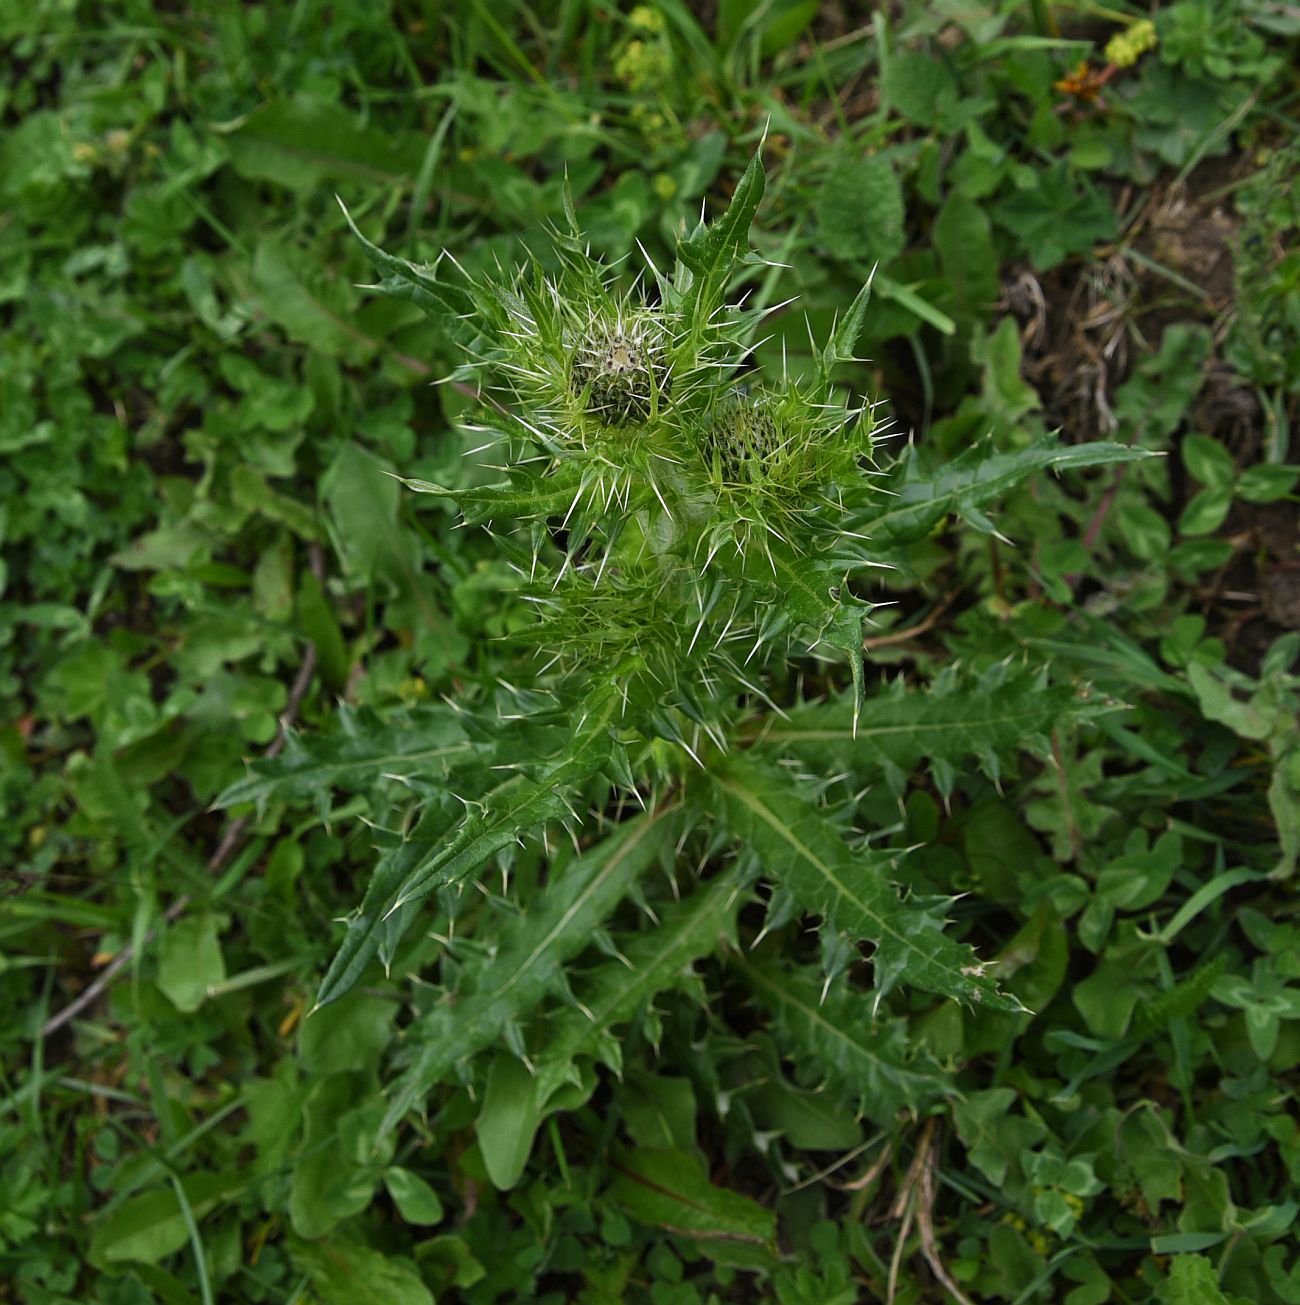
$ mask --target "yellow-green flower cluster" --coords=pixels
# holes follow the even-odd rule
[[[1126,68],[1134,65],[1143,54],[1156,47],[1158,39],[1153,21],[1144,19],[1136,22],[1126,30],[1113,36],[1105,47],[1104,54],[1107,61],[1118,68]]]
[[[613,69],[616,77],[628,90],[637,91],[666,77],[671,70],[671,54],[663,38],[664,22],[662,15],[651,6],[636,6],[628,16],[629,27],[636,35],[625,44],[614,60]]]

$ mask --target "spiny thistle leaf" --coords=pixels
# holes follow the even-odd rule
[[[212,804],[218,809],[251,802],[262,805],[272,798],[280,800],[327,799],[331,789],[362,790],[384,777],[434,779],[463,764],[487,762],[482,749],[471,744],[457,715],[450,708],[421,707],[381,722],[372,712],[355,710],[345,705],[340,710],[340,729],[331,735],[306,738],[290,733],[284,753],[274,759],[251,762],[248,776],[227,787]]]
[[[526,914],[509,919],[501,929],[499,945],[465,966],[456,990],[410,1027],[407,1036],[409,1066],[395,1085],[382,1128],[389,1130],[461,1061],[492,1044],[511,1020],[520,1020],[549,996],[563,989],[563,964],[590,945],[592,935],[643,872],[671,849],[680,821],[680,808],[671,806],[626,822],[572,863],[534,901]]]
[[[572,793],[607,763],[613,745],[609,729],[620,699],[616,691],[608,690],[575,724],[569,746],[539,768],[535,777],[519,773],[477,799],[456,827],[450,829],[440,809],[430,807],[408,837],[389,855],[382,857],[357,916],[349,921],[347,934],[323,981],[315,1003],[318,1008],[346,994],[359,979],[365,967],[386,944],[390,952],[396,941],[381,927],[405,907],[440,888],[461,881],[525,832],[533,832],[552,820],[571,814]]]
[[[776,968],[767,961],[757,962],[741,952],[730,953],[728,960],[774,1018],[781,1047],[800,1065],[826,1083],[837,1097],[878,1124],[888,1124],[901,1108],[919,1112],[934,1101],[956,1092],[952,1081],[935,1068],[914,1067],[908,1052],[906,1022],[874,1017],[867,995],[837,981],[822,995],[822,985],[787,967]]]
[[[679,244],[677,252],[681,267],[674,289],[673,298],[681,307],[687,320],[692,323],[694,340],[702,339],[705,327],[722,303],[738,259],[748,250],[748,233],[764,193],[765,175],[760,153],[756,152],[736,188],[726,212],[710,225],[700,224],[690,236]]]
[[[1049,685],[1043,673],[1002,664],[978,678],[945,670],[927,693],[907,688],[901,680],[865,701],[858,715],[855,737],[852,702],[844,699],[795,706],[784,719],[766,722],[755,744],[766,755],[791,755],[820,773],[833,773],[848,764],[859,774],[864,767],[881,767],[896,788],[922,765],[929,764],[945,797],[951,790],[958,763],[974,758],[995,782],[1000,776],[999,758],[1031,745],[1042,751],[1052,730],[1064,720],[1097,708],[1070,685]]]
[[[931,903],[902,900],[888,878],[891,858],[879,852],[855,852],[817,809],[791,789],[789,778],[753,759],[733,754],[709,772],[708,779],[722,801],[731,836],[752,850],[772,880],[790,893],[805,911],[822,916],[828,928],[874,944],[873,962],[877,987],[883,995],[902,980],[928,991],[995,1010],[1020,1011],[1021,1003],[999,991],[972,949],[943,935],[943,917]]]
[[[613,1027],[634,1017],[643,1005],[658,993],[680,985],[689,977],[691,963],[715,951],[721,942],[734,940],[735,917],[743,896],[733,876],[725,875],[702,887],[662,913],[659,923],[622,943],[622,957],[600,965],[576,986],[578,1003],[557,1013],[547,1031],[545,1048],[537,1060],[537,1100],[544,1102],[564,1083],[576,1080],[573,1062],[580,1055],[598,1059],[618,1070],[621,1066],[619,1043],[610,1036]]]
[[[1138,461],[1154,456],[1147,451],[1107,441],[1067,446],[1050,434],[1026,449],[998,454],[981,445],[970,448],[932,471],[925,469],[920,452],[910,447],[893,478],[883,484],[895,497],[878,499],[852,525],[881,546],[893,547],[924,538],[949,514],[965,518],[978,529],[987,530],[987,520],[980,511],[1041,470],[1079,469]]]
[[[601,1059],[616,1070],[621,1068],[620,1047],[611,1029],[633,1018],[656,994],[688,983],[692,963],[732,936],[739,893],[732,879],[726,876],[669,909],[655,927],[629,940],[619,958],[598,967],[581,989],[587,1000],[575,997],[576,1006],[559,1013],[547,1031],[546,1045],[530,1077],[518,1063],[497,1061],[489,1078],[488,1093],[477,1125],[489,1175],[498,1187],[511,1188],[521,1175],[540,1122],[561,1103],[571,1108],[588,1098],[595,1079],[576,1064],[579,1057]],[[508,1084],[509,1100],[498,1115],[493,1098],[494,1081]],[[507,1140],[494,1136],[500,1118],[507,1120],[511,1135]]]
[[[339,203],[351,232],[361,245],[367,257],[382,277],[379,284],[369,288],[385,296],[413,302],[441,324],[450,337],[467,344],[473,337],[467,326],[467,320],[475,313],[476,303],[465,286],[450,284],[434,275],[436,269],[425,269],[388,253],[372,243],[363,235],[340,198]]]

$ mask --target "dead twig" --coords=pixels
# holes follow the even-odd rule
[[[891,1305],[894,1299],[906,1241],[914,1222],[920,1237],[922,1254],[936,1279],[959,1305],[972,1305],[942,1263],[933,1224],[933,1208],[935,1199],[936,1143],[937,1118],[931,1117],[925,1123],[916,1151],[891,1212],[892,1217],[902,1220],[890,1265],[886,1300]]]

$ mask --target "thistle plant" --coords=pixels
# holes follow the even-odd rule
[[[477,394],[476,445],[501,475],[493,484],[457,487],[407,479],[410,490],[451,500],[470,528],[489,528],[534,619],[502,646],[497,679],[466,700],[381,722],[346,711],[336,737],[299,740],[224,796],[227,804],[301,791],[305,782],[382,788],[376,871],[318,993],[323,1007],[351,990],[375,960],[406,973],[428,963],[430,939],[411,929],[423,910],[454,921],[469,883],[493,893],[519,842],[534,836],[551,854],[548,880],[520,915],[505,895],[441,979],[409,1028],[386,1128],[453,1074],[483,1076],[475,1057],[500,1041],[510,1064],[524,1066],[530,1126],[510,1133],[528,1140],[545,1113],[591,1093],[594,1063],[619,1064],[617,1029],[664,990],[692,983],[691,963],[716,952],[769,1008],[790,1055],[878,1116],[944,1089],[899,1041],[888,1011],[898,988],[1007,1012],[1021,1009],[974,947],[946,929],[949,901],[899,889],[902,856],[853,831],[855,792],[882,783],[901,797],[922,768],[945,798],[964,767],[998,778],[1023,750],[1047,755],[1049,730],[1082,701],[1032,664],[1000,664],[978,675],[951,668],[926,693],[883,684],[868,692],[863,646],[873,568],[906,565],[904,549],[953,517],[992,531],[986,507],[1043,467],[1093,465],[1137,456],[1115,445],[1063,446],[1050,439],[1010,454],[979,447],[944,466],[928,467],[914,448],[885,461],[871,403],[851,400],[840,384],[870,306],[865,287],[801,371],[767,377],[745,370],[765,314],[728,298],[739,269],[755,261],[747,236],[763,192],[764,168],[755,156],[722,216],[682,238],[671,273],[650,263],[631,286],[588,254],[571,201],[549,273],[535,262],[492,280],[470,279],[449,256],[423,267],[386,253],[353,228],[380,276],[374,292],[419,304],[462,355],[454,377]],[[818,921],[823,973],[775,979],[735,949],[800,916]],[[490,1175],[503,1187],[516,1180],[528,1152],[490,1153],[490,1120],[479,1121]],[[613,936],[615,909],[624,898],[643,903],[653,927]],[[572,964],[594,946],[610,959],[582,975]],[[766,910],[767,926],[737,925],[746,902]],[[393,776],[408,784],[405,815],[390,802]]]

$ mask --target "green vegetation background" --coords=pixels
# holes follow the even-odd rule
[[[0,0],[0,540],[0,856],[6,869],[0,909],[0,1299],[27,1302],[696,1301],[1300,1302],[1300,1263],[1291,1235],[1300,1197],[1300,943],[1293,878],[1300,824],[1300,579],[1292,428],[1300,385],[1297,12],[1273,0],[1179,0],[1154,12],[1124,3],[746,4],[286,3]],[[1068,444],[1106,438],[1169,456],[1069,480],[1044,478],[912,547],[908,580],[881,579],[869,674],[917,689],[1031,653],[1088,684],[1100,708],[1001,776],[902,771],[864,795],[857,813],[883,847],[914,847],[912,888],[969,895],[956,916],[1033,1016],[974,1013],[928,998],[902,1002],[891,1035],[952,1085],[901,1110],[817,1035],[818,950],[794,920],[756,953],[712,954],[620,1023],[622,1074],[594,1055],[574,1069],[589,1095],[548,1121],[511,1190],[493,1188],[475,1131],[483,1100],[506,1101],[514,1057],[480,1058],[378,1151],[371,1144],[411,1014],[494,938],[471,918],[450,953],[431,936],[362,992],[306,1021],[311,995],[374,861],[374,804],[334,773],[228,817],[212,801],[283,744],[282,719],[309,735],[337,731],[340,709],[400,715],[491,672],[492,639],[516,619],[492,542],[385,473],[456,484],[471,445],[444,342],[414,308],[358,290],[368,273],[333,196],[397,253],[429,260],[446,247],[471,271],[513,261],[559,216],[566,172],[595,251],[665,263],[683,226],[720,207],[763,133],[771,183],[754,237],[767,260],[746,288],[781,311],[754,365],[801,359],[875,266],[875,295],[852,384],[885,402],[896,433],[947,459],[978,443],[1010,452],[1059,427]],[[531,845],[516,856],[509,896],[525,913],[546,853]],[[1154,15],[1157,45],[1136,55],[1135,21]]]

